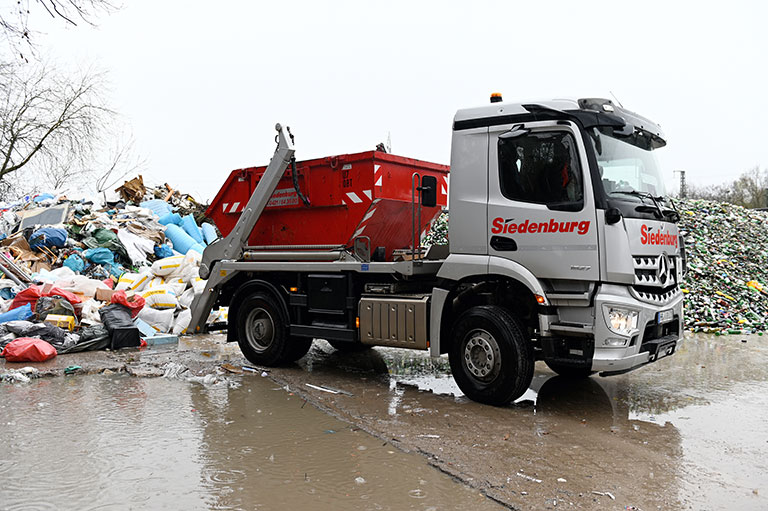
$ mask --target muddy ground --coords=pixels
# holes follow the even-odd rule
[[[160,377],[169,361],[189,367],[187,374],[203,375],[218,372],[235,379],[268,377],[313,405],[405,451],[420,453],[433,466],[512,509],[738,509],[768,509],[768,435],[764,426],[768,416],[768,338],[755,336],[691,336],[676,355],[622,376],[571,381],[558,377],[539,362],[531,389],[513,405],[497,408],[478,404],[464,398],[449,376],[447,359],[432,360],[418,352],[379,348],[349,355],[335,351],[325,342],[317,341],[308,355],[292,366],[248,371],[236,344],[226,344],[221,334],[184,338],[179,345],[117,352],[97,352],[62,356],[43,364],[0,364],[0,373],[24,365],[35,365],[44,375],[63,376],[66,367],[80,365],[79,373],[127,372],[138,377]]]

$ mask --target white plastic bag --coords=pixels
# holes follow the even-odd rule
[[[171,329],[174,319],[174,309],[157,310],[150,307],[144,307],[139,313],[137,317],[148,324],[159,333],[168,333]]]
[[[157,260],[151,265],[152,273],[156,276],[165,277],[181,271],[182,264],[184,261],[184,256],[179,255],[177,256],[173,256]]]
[[[187,283],[182,279],[177,277],[167,278],[164,284],[168,287],[173,290],[177,297],[184,293],[187,287]]]
[[[202,294],[205,289],[207,284],[207,280],[198,277],[192,281],[191,284],[195,294],[196,295]]]
[[[156,288],[165,284],[165,278],[163,277],[152,277],[148,282],[144,289],[146,292],[146,290],[150,290]]]
[[[119,240],[126,249],[133,265],[139,265],[147,262],[147,254],[154,254],[154,242],[150,240],[132,233],[124,229],[119,229],[117,234]]]
[[[105,283],[99,280],[89,278],[83,275],[75,275],[70,278],[65,280],[58,280],[53,284],[57,288],[90,298],[94,297],[97,289],[111,289]]]
[[[179,313],[174,322],[172,334],[176,335],[180,335],[186,333],[188,327],[191,321],[191,310],[186,309]]]
[[[158,286],[152,289],[144,291],[142,294],[146,302],[146,306],[156,309],[175,309],[178,305],[178,300],[176,295],[170,287],[164,285],[162,286]]]
[[[89,299],[82,304],[81,315],[81,324],[87,325],[101,324],[101,319],[98,311],[103,304],[93,299]]]
[[[190,288],[185,291],[180,295],[178,300],[180,305],[185,308],[189,308],[191,305],[195,297],[194,289],[190,287]]]
[[[152,277],[152,273],[150,268],[139,273],[124,273],[120,278],[115,288],[117,290],[132,290],[138,292],[143,291]]]
[[[189,284],[190,283],[199,277],[199,267],[195,266],[185,266],[181,271],[179,277],[182,281]]]

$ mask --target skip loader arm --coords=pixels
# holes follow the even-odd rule
[[[224,238],[216,241],[207,247],[204,251],[200,268],[200,277],[208,279],[205,290],[195,298],[191,306],[192,318],[187,332],[196,333],[202,332],[211,309],[219,293],[219,285],[225,280],[218,270],[219,262],[225,260],[236,260],[240,258],[252,231],[295,153],[292,137],[289,127],[286,129],[288,137],[279,123],[274,127],[277,131],[277,148],[267,168],[231,232]]]

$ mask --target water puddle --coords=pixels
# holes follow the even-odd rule
[[[498,505],[428,466],[420,456],[405,453],[312,407],[266,378],[247,376],[212,386],[160,378],[91,375],[79,377],[35,380],[25,385],[0,385],[0,425],[5,445],[0,454],[0,499],[3,509],[163,508],[178,509],[373,509],[499,509]]]
[[[728,509],[737,501],[739,509],[768,509],[768,437],[765,426],[768,422],[768,342],[759,336],[721,337],[699,335],[688,337],[675,356],[622,376],[605,378],[596,376],[580,381],[569,380],[555,375],[539,362],[531,387],[511,408],[517,408],[513,420],[520,422],[534,418],[533,433],[540,437],[565,425],[575,431],[586,426],[631,439],[637,436],[642,447],[666,453],[671,464],[663,469],[665,473],[646,474],[661,484],[661,476],[665,476],[670,489],[683,504],[696,508]],[[384,349],[383,355],[391,372],[390,415],[396,415],[403,406],[403,385],[431,393],[453,396],[457,406],[467,402],[446,368],[447,362],[424,362],[421,353],[396,354]],[[410,364],[408,356],[417,361]]]

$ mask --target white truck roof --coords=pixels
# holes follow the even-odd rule
[[[558,110],[580,109],[577,99],[564,99],[537,100],[518,102],[503,102],[491,103],[476,107],[472,107],[458,110],[453,121],[460,121],[480,118],[529,113],[522,105],[536,104]]]

